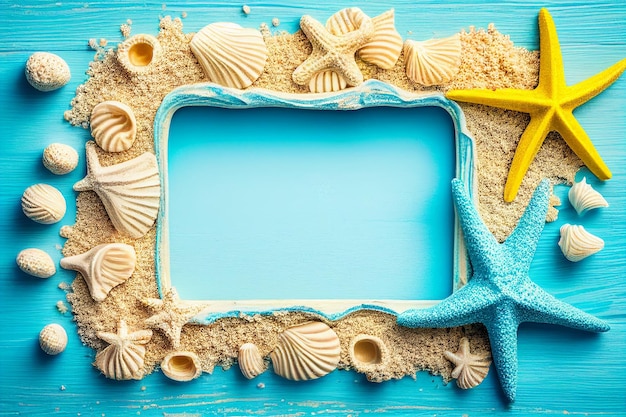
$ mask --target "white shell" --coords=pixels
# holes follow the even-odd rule
[[[44,149],[42,160],[44,166],[52,173],[58,175],[64,175],[74,170],[78,164],[79,158],[77,151],[71,146],[59,143],[52,143]]]
[[[332,70],[326,70],[318,73],[312,77],[309,83],[309,90],[314,93],[318,93],[333,92],[339,91],[347,87],[347,82],[341,75],[336,72]]]
[[[49,355],[56,355],[64,351],[67,345],[68,339],[67,334],[63,327],[58,324],[54,323],[45,326],[39,333],[39,343],[42,350]]]
[[[366,372],[385,364],[388,352],[384,342],[379,338],[375,336],[364,334],[354,337],[350,344],[349,353],[352,364],[357,372]]]
[[[107,378],[119,380],[137,379],[141,379],[144,373],[143,366],[144,368],[145,347],[143,346],[149,342],[152,336],[152,330],[139,330],[128,334],[126,323],[121,319],[118,325],[117,333],[97,332],[97,336],[110,344],[97,354],[95,360],[95,364]]]
[[[433,39],[425,41],[406,40],[404,44],[404,51],[407,77],[414,82],[426,86],[439,85],[448,82],[456,75],[459,70],[461,62],[461,42],[458,33],[450,37],[441,39]]]
[[[316,379],[326,375],[336,369],[340,356],[340,342],[336,333],[328,326],[321,322],[310,322],[289,328],[279,335],[279,344],[270,355],[275,373],[287,379],[296,381]]]
[[[66,203],[64,198],[60,191],[54,187],[46,184],[36,184],[27,188],[24,192],[21,199],[22,210],[27,217],[36,222],[44,224],[52,224],[61,220],[65,214],[66,210]]]
[[[600,238],[586,231],[583,226],[577,225],[564,224],[560,229],[560,239],[558,243],[564,256],[571,262],[577,262],[603,249],[604,245],[604,241]]]
[[[55,90],[67,84],[71,77],[70,69],[66,62],[58,55],[46,52],[36,52],[30,56],[26,63],[25,70],[26,80],[36,89],[45,92]]]
[[[199,359],[195,353],[186,351],[176,351],[168,354],[161,363],[161,368],[164,374],[169,378],[176,381],[183,382],[190,381],[200,376],[202,371]]]
[[[584,215],[588,210],[610,206],[604,198],[599,192],[593,189],[591,185],[586,182],[586,176],[581,181],[573,184],[568,193],[568,197],[570,202],[579,215]]]
[[[108,152],[121,152],[130,149],[135,141],[137,128],[136,121],[133,110],[126,104],[116,101],[106,101],[100,103],[93,108],[91,115],[90,122],[91,134],[99,146],[104,150]]]
[[[127,39],[118,46],[117,57],[118,61],[125,69],[129,74],[139,74],[153,67],[160,58],[162,51],[159,41],[154,36],[147,34],[138,34]]]
[[[131,276],[134,271],[136,263],[136,254],[134,248],[129,245],[121,243],[112,243],[97,246],[82,254],[69,257],[62,258],[60,262],[61,267],[79,272],[84,278],[92,297],[96,301],[103,301],[114,287],[124,282]]]
[[[190,48],[210,81],[226,86],[241,89],[250,86],[263,72],[268,56],[268,51],[261,32],[255,29],[245,28],[233,23],[214,23],[206,26],[196,33],[190,43]]]
[[[457,386],[462,389],[469,389],[475,387],[481,383],[488,373],[491,362],[491,358],[489,354],[478,355],[470,353],[469,340],[465,337],[460,340],[459,351],[454,353],[445,350],[444,355],[449,361],[454,363],[455,367],[450,375],[457,380]]]
[[[241,372],[248,379],[252,379],[261,374],[266,370],[266,365],[256,345],[252,343],[245,343],[240,347],[238,355],[238,361]]]
[[[24,272],[30,275],[41,278],[48,278],[56,273],[56,269],[55,264],[51,257],[45,251],[34,248],[23,249],[17,256],[16,261],[19,268]]]
[[[88,170],[86,177],[74,185],[74,191],[82,191],[93,190],[100,198],[116,230],[137,239],[145,235],[155,222],[158,213],[160,202],[160,182],[157,162],[154,154],[146,153],[125,162],[110,166],[102,167],[99,162],[94,142],[90,141],[86,143],[86,150]]]

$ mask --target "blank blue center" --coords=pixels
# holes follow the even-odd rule
[[[262,109],[234,110],[209,107],[190,107],[177,111],[170,124],[168,165],[171,281],[183,299],[210,300],[293,299],[443,299],[452,292],[454,221],[450,187],[455,165],[454,128],[449,113],[434,107],[408,109],[378,107],[354,111],[318,111],[268,108]]]

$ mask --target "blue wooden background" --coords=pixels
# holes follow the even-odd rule
[[[157,33],[159,16],[188,14],[184,21],[186,33],[216,21],[230,21],[253,27],[278,17],[281,30],[295,31],[301,14],[308,13],[322,21],[342,7],[358,6],[371,16],[395,6],[397,26],[403,36],[418,39],[446,36],[471,25],[484,28],[492,21],[519,46],[537,49],[537,14],[540,7],[548,7],[553,15],[561,42],[568,84],[581,81],[626,56],[626,5],[622,0],[593,2],[571,1],[518,2],[440,1],[297,1],[246,1],[253,11],[248,17],[240,13],[243,3],[218,0],[162,3],[157,1],[58,1],[0,1],[0,203],[0,337],[0,415],[314,415],[318,414],[357,415],[379,412],[391,415],[481,415],[489,411],[504,415],[551,414],[626,415],[626,193],[626,77],[575,113],[615,174],[611,181],[597,185],[612,207],[584,217],[583,225],[606,240],[605,250],[577,265],[561,260],[557,245],[559,225],[566,221],[581,223],[565,199],[566,188],[556,190],[565,201],[559,222],[546,227],[531,273],[535,281],[557,297],[610,322],[611,332],[595,335],[542,325],[523,325],[519,332],[520,383],[516,402],[509,406],[501,396],[494,370],[475,390],[463,391],[428,374],[380,384],[370,384],[359,374],[338,371],[320,380],[294,384],[267,373],[252,381],[245,380],[237,370],[216,371],[187,384],[174,383],[158,372],[141,381],[121,382],[105,380],[91,364],[95,352],[81,344],[70,314],[61,315],[54,305],[66,295],[57,285],[73,280],[73,274],[62,270],[46,281],[25,275],[15,267],[14,257],[22,248],[37,247],[46,250],[58,261],[63,240],[58,235],[59,226],[73,223],[75,210],[71,185],[84,174],[84,161],[70,174],[59,178],[47,172],[40,162],[42,149],[51,142],[64,142],[81,150],[89,131],[71,127],[62,117],[94,54],[87,46],[88,38],[106,38],[113,44],[121,39],[118,26],[131,18],[134,33]],[[68,202],[68,213],[59,225],[38,225],[25,218],[18,202],[24,189],[35,182],[46,182],[62,190]],[[69,85],[53,93],[38,93],[27,84],[23,74],[24,62],[35,51],[51,51],[64,57],[74,73]],[[60,322],[69,332],[69,349],[58,357],[48,357],[38,349],[37,334],[49,322]]]

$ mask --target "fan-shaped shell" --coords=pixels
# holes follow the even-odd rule
[[[202,371],[199,359],[195,353],[186,351],[176,351],[168,354],[161,363],[161,368],[164,374],[169,378],[176,381],[183,382],[190,381],[200,376]]]
[[[134,271],[136,263],[136,254],[134,248],[129,245],[121,243],[112,243],[97,246],[82,254],[61,259],[60,263],[63,268],[77,271],[82,275],[86,282],[92,297],[95,301],[103,301],[114,287],[124,282],[131,276]]]
[[[44,149],[42,160],[44,166],[52,173],[58,175],[64,175],[74,170],[78,163],[79,157],[77,151],[71,146],[59,143],[52,143]]]
[[[34,248],[23,249],[17,256],[16,261],[19,268],[24,272],[30,275],[41,278],[48,278],[56,273],[56,268],[54,262],[48,253],[42,250]]]
[[[102,350],[96,355],[95,364],[107,378],[119,380],[140,379],[143,377],[144,371],[145,344],[149,342],[152,336],[152,330],[140,330],[130,333],[127,332],[125,321],[121,320],[118,326],[117,334],[102,332],[97,332],[98,337],[110,343],[107,347]]]
[[[425,41],[406,40],[404,44],[404,51],[406,67],[406,73],[409,79],[416,83],[426,86],[439,85],[450,81],[456,74],[460,68],[461,60],[461,42],[458,33],[450,37],[441,39],[433,39]]]
[[[586,176],[581,181],[573,184],[568,193],[568,198],[570,202],[579,215],[583,215],[589,210],[604,207],[608,207],[609,205],[602,195],[586,182]]]
[[[51,185],[39,183],[31,186],[26,189],[22,195],[21,202],[22,209],[25,215],[32,220],[38,223],[47,224],[52,224],[61,220],[65,214],[66,210],[66,203],[64,198],[60,191]]]
[[[40,332],[39,337],[39,343],[42,350],[49,355],[56,355],[64,351],[67,345],[68,339],[67,334],[63,327],[58,324],[54,323],[46,325]]]
[[[148,34],[138,34],[127,39],[118,46],[117,57],[118,61],[129,74],[140,74],[153,67],[160,57],[163,51],[157,38]]]
[[[252,379],[261,374],[266,370],[266,365],[256,345],[252,343],[245,343],[239,348],[238,361],[241,372],[248,379]]]
[[[586,231],[582,225],[576,225],[564,224],[560,229],[560,239],[558,243],[564,256],[571,262],[577,262],[603,249],[604,245],[604,241],[600,238]]]
[[[99,146],[104,150],[108,152],[121,152],[130,149],[135,141],[136,135],[136,120],[133,110],[127,105],[118,101],[106,101],[98,104],[93,108],[90,120],[91,134]]]
[[[279,335],[279,344],[270,355],[275,373],[287,379],[298,381],[315,379],[326,375],[336,369],[340,356],[340,342],[336,333],[326,324],[319,322],[308,322],[288,329]]]
[[[190,48],[206,74],[211,81],[225,86],[242,89],[251,85],[263,72],[268,55],[268,51],[261,32],[255,29],[245,28],[233,23],[214,23],[206,26],[196,33],[190,43]]]
[[[318,73],[312,77],[309,83],[309,90],[314,93],[336,92],[346,88],[347,84],[346,80],[342,76],[336,72],[332,70],[326,70]]]
[[[460,341],[460,349],[455,353],[448,351],[444,351],[444,356],[450,361],[454,363],[455,367],[450,375],[457,380],[457,386],[462,389],[470,389],[480,384],[484,379],[488,373],[491,362],[491,356],[488,354],[472,354],[470,351],[469,339],[463,337]]]

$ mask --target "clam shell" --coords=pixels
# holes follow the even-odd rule
[[[332,70],[326,70],[318,73],[312,77],[309,83],[309,90],[314,93],[336,92],[346,88],[347,84],[346,80],[339,74]]]
[[[160,44],[156,37],[148,34],[138,34],[127,39],[118,46],[117,57],[118,61],[125,69],[129,74],[139,74],[153,67],[156,62],[160,59],[162,52]]]
[[[193,380],[201,375],[202,371],[199,359],[195,353],[186,351],[176,351],[168,354],[161,362],[161,368],[164,374],[169,378],[176,381],[184,382]]]
[[[404,50],[407,76],[414,82],[426,86],[439,85],[450,81],[456,74],[460,68],[461,60],[461,42],[458,33],[450,37],[441,39],[433,39],[425,41],[406,40],[404,44]]]
[[[139,330],[128,334],[126,323],[122,320],[120,320],[116,334],[104,332],[97,332],[98,337],[108,342],[109,346],[100,351],[96,356],[94,365],[108,378],[119,380],[140,379],[143,377],[144,369],[145,345],[149,342],[152,336],[152,330]]]
[[[55,90],[65,85],[70,81],[71,75],[70,69],[67,63],[58,55],[46,52],[36,52],[31,55],[27,61],[25,67],[25,75],[28,82],[36,89],[40,91],[46,92]]]
[[[577,225],[564,224],[560,229],[560,239],[558,243],[564,256],[571,262],[577,262],[603,249],[604,245],[604,241],[600,238],[586,231],[583,226]]]
[[[609,205],[602,195],[586,182],[586,176],[581,181],[573,184],[568,193],[568,198],[570,202],[579,215],[583,215],[589,210],[604,207],[608,207]]]
[[[357,372],[366,372],[385,364],[388,352],[386,346],[382,340],[375,336],[364,334],[354,337],[350,344],[349,351],[351,362]]]
[[[214,23],[206,26],[196,33],[190,43],[190,48],[206,74],[211,81],[225,86],[242,89],[251,85],[263,72],[268,56],[268,51],[261,32],[255,29],[245,28],[233,23]]]
[[[45,326],[39,333],[39,343],[42,350],[49,355],[56,355],[64,351],[67,345],[68,339],[67,334],[63,327],[58,324],[54,323]]]
[[[116,101],[106,101],[100,103],[93,108],[90,119],[91,134],[99,146],[104,150],[108,152],[121,152],[130,149],[135,141],[137,126],[133,110],[126,104]]]
[[[48,278],[56,273],[56,269],[55,264],[51,257],[45,251],[34,248],[23,249],[17,256],[16,261],[19,268],[24,272],[30,275],[41,278]]]
[[[252,379],[261,374],[266,370],[266,365],[256,345],[252,343],[245,343],[239,348],[238,361],[241,372],[248,379]]]
[[[71,146],[59,143],[52,143],[44,149],[42,160],[44,166],[52,173],[58,175],[64,175],[74,170],[78,164],[79,158],[77,151]]]
[[[336,333],[326,324],[319,322],[308,322],[288,329],[279,335],[279,344],[270,355],[275,373],[287,379],[296,381],[316,379],[326,375],[336,369],[340,356],[340,342]]]
[[[24,192],[21,199],[22,210],[27,217],[36,222],[44,224],[52,224],[61,220],[65,214],[66,210],[66,203],[64,198],[60,191],[54,187],[46,184],[36,184],[27,188]]]

